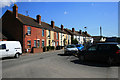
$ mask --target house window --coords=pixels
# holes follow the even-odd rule
[[[31,27],[27,27],[27,31],[28,35],[31,35]]]
[[[48,35],[50,39],[50,29],[49,31],[49,35]]]
[[[42,36],[44,36],[44,29],[42,29]]]
[[[27,44],[28,48],[31,48],[31,41],[29,40],[27,41],[28,45]]]
[[[44,40],[42,40],[42,47],[44,47]]]
[[[58,39],[58,32],[57,34],[57,41]]]
[[[40,40],[37,40],[37,46],[39,49],[40,45]]]
[[[37,47],[36,43],[38,42],[35,40],[34,41],[34,47]]]

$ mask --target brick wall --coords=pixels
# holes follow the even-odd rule
[[[24,34],[23,32],[24,39],[23,37],[24,41],[23,39],[24,43],[24,50],[28,49],[28,42],[26,41],[30,40],[31,42],[31,48],[29,48],[29,52],[31,52],[31,51],[34,46],[34,40],[40,40],[40,45],[39,43],[40,47],[38,48],[42,48],[42,40],[44,40],[44,46],[46,46],[46,30],[44,30],[44,36],[42,36],[42,29],[40,28],[38,28],[30,26],[25,25],[23,26],[24,28],[24,32],[23,30]],[[31,27],[31,35],[26,35],[27,33],[27,27]],[[40,49],[36,49],[38,53],[38,51]],[[37,45],[37,44],[36,43],[36,45]],[[41,50],[40,51],[41,53]]]

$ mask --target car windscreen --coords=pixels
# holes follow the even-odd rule
[[[68,45],[67,48],[75,48],[75,45]]]
[[[119,48],[120,50],[120,44],[116,46]]]
[[[81,45],[76,45],[76,47],[81,47]]]

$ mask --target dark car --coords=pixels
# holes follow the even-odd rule
[[[78,58],[83,61],[86,60],[94,60],[98,61],[96,60],[104,61],[108,62],[110,64],[115,63],[120,61],[120,44],[118,43],[98,43],[95,45],[93,45],[88,48],[89,49],[83,50],[79,55],[78,53]]]

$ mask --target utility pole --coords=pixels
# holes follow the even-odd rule
[[[102,27],[100,25],[100,36],[102,36]]]

